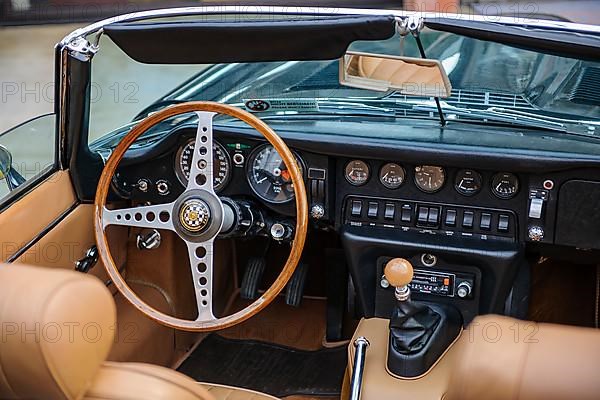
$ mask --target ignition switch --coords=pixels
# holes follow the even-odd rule
[[[291,239],[293,233],[293,229],[288,224],[282,223],[277,222],[272,225],[270,231],[271,237],[275,240],[279,241],[283,241]]]

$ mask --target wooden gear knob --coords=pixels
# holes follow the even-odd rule
[[[406,286],[412,281],[413,277],[413,267],[411,263],[407,260],[402,258],[394,258],[387,263],[384,271],[385,277],[390,284],[391,285],[397,288]]]

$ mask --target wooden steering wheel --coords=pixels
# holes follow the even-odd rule
[[[202,332],[222,329],[243,322],[268,306],[283,289],[293,274],[299,262],[305,242],[308,220],[308,209],[306,192],[301,171],[293,154],[281,138],[266,124],[254,115],[233,106],[212,102],[188,102],[169,107],[150,115],[133,128],[120,142],[107,161],[100,177],[95,199],[95,235],[100,257],[108,274],[117,288],[132,305],[152,319],[166,326],[180,330]],[[225,114],[243,121],[261,133],[278,152],[291,174],[296,204],[296,229],[290,254],[280,274],[270,288],[252,304],[233,314],[219,318],[214,317],[212,309],[213,291],[213,243],[223,226],[224,210],[222,202],[213,190],[213,140],[212,121],[215,114]],[[152,205],[113,210],[106,208],[106,201],[113,177],[124,154],[139,136],[158,123],[173,116],[194,111],[198,117],[198,125],[188,184],[183,193],[172,203]],[[197,305],[198,315],[196,320],[181,319],[158,311],[140,299],[128,285],[116,266],[108,245],[105,229],[110,225],[116,225],[156,229],[166,229],[174,231],[187,245]]]

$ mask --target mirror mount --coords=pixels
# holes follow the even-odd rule
[[[13,168],[12,163],[12,154],[4,146],[0,145],[0,180],[6,179],[9,191],[13,191],[25,182],[25,178],[17,171]]]

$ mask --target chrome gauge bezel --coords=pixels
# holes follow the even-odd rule
[[[471,169],[460,169],[455,176],[454,183],[454,187],[456,192],[464,196],[469,197],[473,196],[479,193],[483,187],[483,180],[482,176],[478,171]],[[470,192],[471,189],[466,189],[461,186],[462,180],[466,178],[469,179],[469,178],[476,182],[476,189],[472,189]]]
[[[251,152],[248,157],[245,164],[245,170],[246,180],[253,193],[262,200],[271,204],[287,204],[295,200],[295,194],[293,191],[289,199],[278,201],[268,198],[258,191],[255,186],[252,178],[254,161],[260,152],[269,147],[275,148],[271,144],[267,143],[255,147]],[[306,168],[303,160],[295,151],[291,150],[301,171],[303,179],[306,177],[304,175]]]
[[[508,200],[513,198],[519,193],[520,187],[520,182],[518,177],[516,174],[508,172],[496,172],[492,177],[490,184],[491,190],[494,195],[498,198],[504,200]],[[499,192],[497,188],[499,182],[496,180],[505,178],[507,177],[513,180],[513,184],[515,191],[507,194]]]
[[[345,164],[344,169],[344,177],[348,183],[354,186],[362,186],[368,183],[371,178],[371,167],[366,161],[358,159],[353,159]],[[350,176],[350,171],[347,169],[354,163],[361,163],[364,165],[366,172],[366,176],[365,180],[361,182],[357,182],[353,180]]]
[[[417,188],[423,192],[428,193],[435,193],[441,190],[445,186],[447,178],[447,174],[445,168],[440,166],[432,165],[417,165],[414,169],[414,182]],[[442,182],[436,188],[430,189],[422,185],[418,180],[418,176],[421,171],[417,171],[418,168],[422,169],[426,167],[440,169],[442,176]]]
[[[397,189],[403,185],[406,181],[406,171],[402,165],[392,162],[390,162],[385,164],[380,168],[379,173],[379,180],[382,185],[388,189],[392,190]],[[390,184],[385,181],[383,173],[385,169],[392,166],[396,167],[402,177],[399,183]]]
[[[188,180],[181,165],[181,157],[185,149],[191,144],[195,144],[195,138],[191,138],[185,141],[177,150],[174,161],[174,167],[175,173],[179,181],[184,187],[187,186]],[[214,191],[219,192],[225,188],[231,179],[232,171],[232,164],[231,157],[226,149],[222,144],[215,140],[213,140],[213,146],[219,149],[225,156],[227,166],[227,170],[224,178],[220,184],[214,186]],[[213,164],[214,162],[214,147],[213,149]]]

